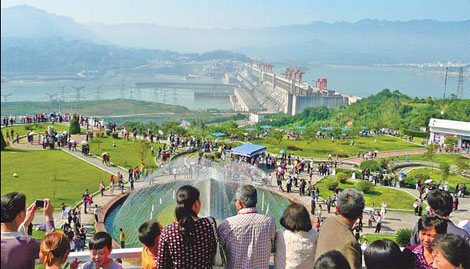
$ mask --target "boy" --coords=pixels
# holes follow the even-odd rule
[[[162,228],[163,228],[158,221],[154,219],[150,219],[142,224],[139,228],[138,233],[139,231],[139,240],[144,244],[141,256],[142,261],[141,265],[143,269],[157,269],[156,261],[158,257],[157,255],[158,251],[158,244]]]
[[[109,256],[112,250],[112,238],[108,233],[104,232],[99,232],[94,234],[90,240],[89,245],[91,261],[84,263],[81,268],[84,269],[107,268],[110,269],[122,269],[122,266],[118,263],[109,258]]]

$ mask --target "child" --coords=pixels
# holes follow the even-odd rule
[[[113,269],[122,269],[122,266],[118,263],[109,258],[109,256],[112,250],[112,241],[111,237],[108,233],[104,232],[99,232],[94,234],[90,240],[89,245],[91,261],[85,263],[81,268],[84,269],[106,268]]]
[[[157,257],[158,251],[158,244],[160,237],[161,231],[163,227],[159,223],[156,219],[150,219],[142,224],[139,228],[138,233],[139,231],[139,240],[144,244],[141,256],[142,263],[141,264],[142,269],[156,269],[157,267],[156,263],[158,256]]]

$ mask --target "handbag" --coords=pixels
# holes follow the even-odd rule
[[[215,254],[214,255],[212,264],[215,266],[221,267],[225,265],[227,260],[226,257],[225,251],[223,247],[220,242],[215,221],[213,217],[208,217],[208,219],[212,227],[214,234],[214,235],[216,242]]]

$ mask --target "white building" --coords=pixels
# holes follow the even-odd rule
[[[254,124],[260,123],[259,122],[264,120],[264,115],[257,114],[251,113],[250,113],[249,117],[249,121]]]
[[[452,136],[457,138],[458,143],[458,147],[462,147],[462,144],[470,144],[470,122],[447,120],[431,118],[429,124],[430,134],[429,143],[438,142],[443,145],[446,137]]]

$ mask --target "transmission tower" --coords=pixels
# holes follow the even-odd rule
[[[136,99],[140,101],[142,100],[142,89],[138,88],[135,90],[137,91],[137,95]]]
[[[460,67],[459,70],[459,76],[457,88],[457,98],[462,99],[463,99],[463,85],[464,77],[463,75],[464,71],[463,67]]]
[[[62,104],[65,100],[65,88],[67,88],[67,86],[61,86],[59,91],[58,93],[58,97],[57,99],[59,103],[59,112],[62,112]]]
[[[159,89],[153,89],[153,101],[156,103],[158,103],[158,95],[159,97],[158,93]]]
[[[444,92],[443,97],[445,100],[446,96],[447,83],[448,73],[448,67],[446,67],[445,72],[445,77]]]
[[[0,95],[4,98],[4,103],[7,103],[8,101],[8,97],[9,97],[13,94],[11,93],[7,93],[9,94],[4,94]]]
[[[102,90],[101,91],[102,87],[103,86],[97,86],[99,87],[95,87],[95,99],[97,100],[101,100]]]
[[[53,105],[54,99],[57,94],[55,93],[45,93],[45,94],[49,99],[49,112],[53,112]]]
[[[81,86],[72,86],[72,88],[74,88],[76,92],[75,99],[76,105],[76,111],[77,113],[80,109],[80,103],[82,99],[84,99],[81,92],[82,89],[85,88],[85,85]]]

